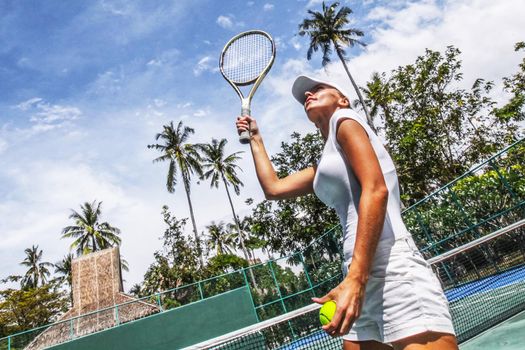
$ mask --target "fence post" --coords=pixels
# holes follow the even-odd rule
[[[200,280],[198,283],[198,287],[200,296],[200,300],[203,300],[204,299],[203,292]]]
[[[313,288],[313,285],[309,276],[309,274],[306,266],[304,257],[302,252],[299,253],[307,281],[313,296],[315,297],[316,296],[315,292]]]
[[[71,341],[74,337],[74,330],[73,319],[70,319],[70,339]]]
[[[433,239],[429,230],[419,212],[415,206],[412,210],[415,212],[416,216],[416,220],[420,226],[423,231],[429,242],[430,246],[434,252],[435,255],[439,255],[439,251],[437,247],[436,248],[436,243]],[[450,281],[455,285],[456,284],[455,275],[451,274],[448,267],[443,262],[441,265]]]
[[[118,305],[116,305],[115,308],[115,321],[117,326],[120,325],[119,316],[119,312]]]
[[[278,295],[283,309],[284,313],[287,313],[288,312],[285,304],[284,303],[278,282],[272,265],[272,261],[268,261],[268,265],[270,269],[275,286],[276,286]]]
[[[160,311],[162,312],[164,311],[162,306],[160,297],[160,293],[157,293],[156,296],[158,306]]]

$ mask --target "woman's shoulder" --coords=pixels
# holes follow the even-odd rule
[[[346,119],[351,119],[357,121],[360,125],[364,127],[368,134],[367,124],[365,120],[357,112],[353,110],[348,108],[343,108],[345,109],[340,109],[335,112],[334,113],[331,118],[330,123],[331,130],[337,130],[340,123]]]

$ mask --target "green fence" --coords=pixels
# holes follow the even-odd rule
[[[409,230],[414,237],[418,246],[426,258],[438,255],[499,229],[519,220],[525,216],[525,139],[521,139],[484,162],[474,167],[466,173],[405,210],[403,214],[404,220]]]
[[[457,179],[439,189],[424,199],[403,211],[404,220],[422,252],[428,258],[438,255],[517,221],[525,216],[525,139],[521,139],[472,169]],[[324,294],[337,285],[341,277],[341,227],[331,229],[302,250],[294,254],[184,286],[166,291],[130,302],[60,322],[61,327],[73,338],[102,330],[97,328],[79,329],[82,318],[97,317],[106,319],[105,328],[118,326],[123,323],[119,318],[123,308],[132,303],[146,303],[155,307],[157,312],[162,312],[247,285],[251,293],[253,306],[260,321],[291,311],[309,304],[311,296]],[[21,349],[27,346],[36,335],[50,327],[45,326],[0,339],[0,349]],[[251,277],[252,273],[255,278],[255,284]],[[449,272],[445,267],[445,275]]]

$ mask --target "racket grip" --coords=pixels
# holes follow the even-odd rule
[[[250,143],[250,134],[248,130],[246,130],[241,133],[239,137],[239,142],[242,144],[246,144]]]
[[[250,134],[249,127],[248,125],[248,130],[246,130],[240,133],[239,140],[240,143],[243,144],[249,144],[250,142],[251,137]],[[250,108],[242,108],[241,111],[241,116],[249,116],[251,113]]]

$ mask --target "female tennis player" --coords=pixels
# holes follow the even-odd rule
[[[335,208],[343,228],[344,280],[326,295],[312,300],[320,304],[333,299],[337,305],[337,310],[331,322],[322,328],[330,335],[343,337],[344,350],[423,349],[458,349],[447,301],[437,278],[416,247],[402,220],[398,181],[393,162],[378,137],[358,114],[351,110],[348,95],[335,83],[299,75],[293,84],[292,93],[296,100],[303,105],[308,118],[320,131],[325,141],[324,150],[316,166],[305,169],[284,178],[278,178],[265,149],[260,131],[254,118],[247,116],[238,117],[236,125],[239,133],[249,129],[251,135],[250,144],[258,179],[267,199],[283,199],[314,193],[326,204]]]

